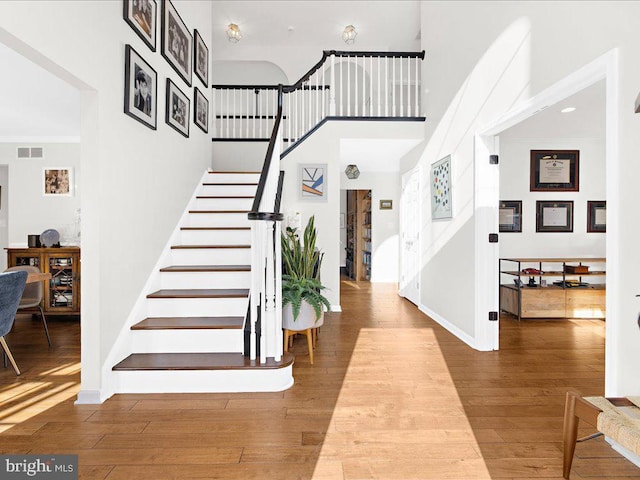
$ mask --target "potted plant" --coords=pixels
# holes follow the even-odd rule
[[[316,231],[314,223],[314,215],[309,220],[304,232],[302,242],[295,228],[287,227],[281,237],[283,270],[282,284],[283,328],[290,330],[299,331],[317,327],[322,323],[324,314],[323,307],[330,309],[330,302],[320,293],[324,288],[320,281],[320,271],[323,255],[316,247]]]

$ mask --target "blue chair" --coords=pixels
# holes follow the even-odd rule
[[[12,328],[21,298],[25,287],[28,274],[26,271],[11,271],[13,272],[0,273],[0,345],[9,359],[17,375],[21,374],[8,346],[4,337]]]

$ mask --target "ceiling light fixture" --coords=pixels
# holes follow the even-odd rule
[[[353,44],[357,35],[356,29],[353,25],[349,25],[345,27],[345,28],[342,35],[343,40],[348,44]]]
[[[561,110],[561,113],[568,113],[572,112],[576,110],[576,107],[566,107]]]
[[[242,34],[237,24],[232,23],[227,26],[227,32],[228,40],[233,43],[237,43],[242,38]]]
[[[358,169],[357,165],[353,164],[351,164],[346,167],[345,172],[346,176],[350,179],[356,179],[359,177],[360,173],[359,169]]]

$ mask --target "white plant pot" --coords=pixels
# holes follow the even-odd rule
[[[303,300],[301,307],[300,312],[295,322],[293,318],[292,306],[290,303],[283,308],[283,328],[288,330],[297,331],[303,331],[311,328],[315,328],[321,326],[324,320],[324,311],[322,311],[320,317],[317,321],[313,307]]]

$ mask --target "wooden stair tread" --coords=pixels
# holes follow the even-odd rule
[[[293,363],[293,355],[289,352],[285,352],[278,363],[269,357],[266,364],[260,364],[258,359],[252,360],[240,353],[144,353],[132,354],[111,368],[115,371],[158,370],[232,370],[255,369],[277,369],[287,367]]]
[[[250,230],[251,227],[181,227],[180,230]]]
[[[171,265],[173,266],[164,267],[159,270],[162,272],[242,272],[251,270],[251,265]]]
[[[189,213],[196,214],[240,214],[249,213],[249,210],[189,210]]]
[[[249,296],[249,289],[162,289],[147,295],[147,298],[244,298]]]
[[[172,249],[246,249],[252,247],[249,245],[175,245],[170,247]]]
[[[244,321],[243,317],[234,316],[236,317],[226,316],[228,317],[149,317],[137,323],[130,328],[133,330],[156,330],[179,329],[242,329]]]

